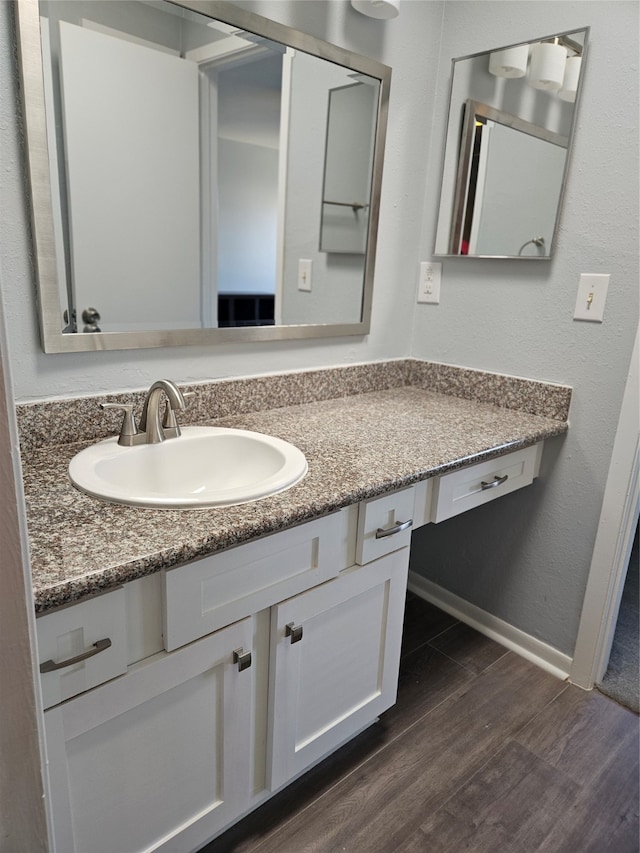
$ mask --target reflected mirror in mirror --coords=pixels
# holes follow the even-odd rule
[[[18,11],[44,345],[46,351],[124,348],[230,340],[262,340],[368,332],[384,137],[390,71],[386,67],[224,3],[206,4],[214,18],[165,0],[24,0]]]
[[[320,250],[326,252],[365,254],[375,125],[377,92],[368,79],[364,81],[370,85],[358,82],[331,90],[329,96],[322,203]],[[348,139],[350,156],[345,158],[346,143]]]
[[[588,28],[454,60],[439,212],[434,255],[441,256],[550,259],[554,250],[566,177],[588,37]]]

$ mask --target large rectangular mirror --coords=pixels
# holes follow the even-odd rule
[[[390,68],[217,0],[118,0],[21,0],[17,8],[43,348],[48,352],[78,351],[365,334],[369,331],[382,168],[390,79]]]
[[[554,251],[587,46],[588,27],[453,60],[449,111],[435,251],[435,256],[549,259]]]

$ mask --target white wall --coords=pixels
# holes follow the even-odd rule
[[[569,434],[548,447],[540,481],[533,487],[420,535],[413,566],[432,580],[566,653],[572,655],[638,315],[638,4],[634,2],[459,2],[447,2],[434,124],[435,141],[429,160],[421,256],[429,257],[434,241],[436,205],[430,193],[437,184],[442,158],[449,58],[550,32],[592,26],[584,89],[556,253],[552,262],[456,259],[444,261],[440,306],[415,306],[412,352],[414,356],[569,384],[574,388]],[[612,274],[603,325],[572,320],[580,272]]]

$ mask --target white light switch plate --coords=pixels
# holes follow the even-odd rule
[[[574,320],[579,320],[603,323],[603,317],[610,276],[609,274],[581,274],[579,282],[578,291],[574,315]]]
[[[298,290],[307,292],[311,292],[312,288],[312,259],[299,259],[298,266]]]

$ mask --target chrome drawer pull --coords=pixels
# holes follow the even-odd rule
[[[233,651],[233,662],[238,665],[238,671],[241,672],[251,667],[252,663],[252,657],[251,650],[245,652],[243,648],[240,648]]]
[[[394,535],[411,527],[414,519],[410,519],[403,522],[399,522],[395,525],[387,529],[378,528],[375,534],[375,538],[378,539]]]
[[[481,481],[481,490],[485,490],[497,487],[507,481],[508,477],[508,474],[506,474],[501,477],[497,475],[495,476],[493,481],[489,482]]]
[[[303,626],[301,625],[296,626],[294,622],[287,624],[285,628],[285,636],[290,638],[291,644],[297,643],[302,640],[303,634]]]
[[[46,661],[40,664],[40,673],[43,674],[51,672],[70,666],[88,659],[101,652],[111,647],[112,643],[109,637],[99,640],[93,644],[93,647],[77,656],[58,662],[51,660]]]

